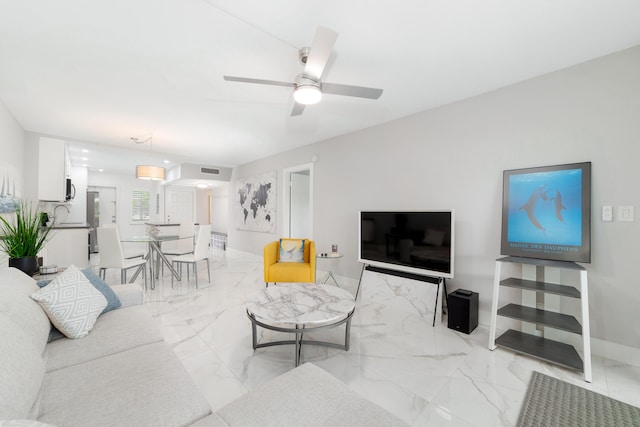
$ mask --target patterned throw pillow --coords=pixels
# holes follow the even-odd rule
[[[121,307],[121,303],[115,292],[93,271],[87,268],[82,270],[81,271],[89,281],[97,290],[101,292],[106,299],[108,304],[104,309],[101,314],[104,314],[110,311]],[[52,278],[47,280],[42,280],[37,282],[37,285],[41,288],[48,285],[52,282]]]
[[[69,338],[81,338],[87,335],[93,327],[97,318],[108,303],[103,294],[94,288],[82,272],[72,264],[47,286],[32,294],[31,298],[38,302],[56,328]]]
[[[280,239],[280,250],[278,262],[293,262],[300,263],[304,262],[304,239]]]

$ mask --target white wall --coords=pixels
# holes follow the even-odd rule
[[[634,222],[600,222],[601,205],[623,205],[640,206],[640,168],[638,164],[640,157],[640,46],[574,67],[413,116],[287,152],[236,168],[233,180],[276,169],[281,183],[283,168],[307,162],[316,154],[318,159],[314,166],[314,236],[320,247],[337,243],[346,257],[334,269],[341,274],[356,278],[361,268],[357,262],[357,212],[362,209],[456,209],[456,277],[448,283],[450,289],[465,288],[480,292],[480,324],[489,324],[494,261],[499,256],[502,172],[506,169],[586,161],[592,163],[592,261],[589,265],[591,330],[593,337],[630,347],[640,348],[640,329],[637,325],[637,310],[640,305],[639,278],[635,267],[640,250],[640,217]],[[277,215],[278,234],[266,234],[229,229],[229,247],[260,253],[264,244],[278,237],[282,231],[281,213]],[[229,214],[233,215],[234,197],[229,198]],[[278,193],[278,209],[282,210],[282,197]]]
[[[226,184],[213,188],[211,191],[212,198],[211,203],[211,221],[212,231],[223,233],[228,233],[229,201],[229,186]]]
[[[296,172],[291,174],[290,191],[291,191],[290,198],[290,225],[291,231],[289,237],[312,237],[312,226],[310,218],[310,193],[309,189],[310,181],[310,177],[308,173],[302,173]]]
[[[24,163],[24,171],[25,175],[24,188],[24,196],[32,200],[38,200],[38,182],[39,172],[38,168],[39,158],[39,139],[41,134],[25,131],[24,134],[24,154],[25,158]]]
[[[6,108],[0,100],[0,180],[7,176],[16,181],[16,195],[22,197],[26,197],[24,186],[27,168],[25,167],[24,142],[25,137],[23,128]],[[7,258],[5,254],[0,251],[0,268],[7,267]]]
[[[195,222],[201,224],[210,224],[210,214],[211,204],[210,202],[211,190],[207,189],[196,189],[195,198],[196,196],[196,203]]]
[[[23,128],[9,111],[4,104],[0,101],[0,153],[2,153],[0,159],[0,172],[15,174],[19,182],[21,188],[25,179],[22,173],[24,169],[24,151],[23,146],[25,137]]]
[[[116,221],[122,236],[138,236],[145,235],[146,227],[144,224],[133,223],[130,221],[131,215],[131,191],[141,189],[151,191],[151,222],[162,221],[163,215],[163,192],[157,183],[153,181],[136,179],[134,171],[129,175],[94,172],[90,171],[88,177],[88,186],[105,187],[116,187]],[[160,214],[156,214],[156,195],[160,194]]]

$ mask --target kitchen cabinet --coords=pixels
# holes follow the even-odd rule
[[[50,238],[45,247],[46,251],[44,262],[45,265],[55,264],[60,268],[66,268],[73,264],[80,269],[87,268],[89,264],[89,252],[88,239],[89,227],[85,225],[70,226],[66,226],[52,227]]]
[[[45,137],[41,137],[39,143],[38,168],[38,199],[44,201],[65,201],[66,195],[66,180],[68,172],[67,167],[69,162],[66,150],[66,144],[64,140]]]
[[[7,267],[9,258],[7,254],[2,250],[0,250],[0,268]]]

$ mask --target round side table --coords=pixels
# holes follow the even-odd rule
[[[316,258],[319,259],[326,259],[333,260],[344,257],[342,253],[331,252],[333,253],[323,253],[317,254]],[[322,281],[323,284],[325,284],[331,279],[333,280],[336,286],[340,287],[336,279],[331,270],[329,270]]]

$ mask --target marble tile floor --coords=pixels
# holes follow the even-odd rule
[[[593,383],[585,383],[581,374],[502,349],[488,350],[488,331],[481,326],[469,335],[447,329],[446,321],[433,328],[431,316],[421,312],[419,304],[408,299],[387,304],[378,297],[392,287],[383,277],[371,277],[366,271],[353,320],[350,351],[314,346],[303,346],[302,362],[311,362],[335,376],[354,390],[414,426],[515,426],[531,373],[536,370],[640,407],[640,368],[593,356]],[[167,269],[154,290],[147,290],[145,305],[157,319],[165,337],[210,403],[214,411],[258,385],[294,368],[293,345],[252,350],[250,323],[246,316],[244,303],[249,295],[264,286],[261,257],[243,252],[212,249],[211,266],[211,283],[207,283],[205,263],[199,265],[199,289],[195,290],[195,281],[177,283],[171,289],[171,279]],[[310,334],[311,338],[340,341],[344,336],[343,326],[336,329]],[[342,287],[355,293],[356,281],[338,277]],[[261,331],[260,342],[276,339],[277,332]],[[106,281],[111,284],[119,282],[119,272],[109,270]],[[388,292],[395,298],[402,293],[397,287]],[[94,256],[92,265],[97,271],[97,260]]]

